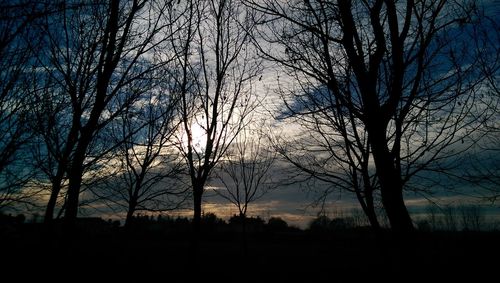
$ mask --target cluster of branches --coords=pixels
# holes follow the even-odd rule
[[[97,208],[126,211],[126,226],[136,211],[160,212],[180,208],[192,195],[194,206],[194,223],[199,229],[202,195],[213,168],[226,154],[238,134],[250,121],[248,115],[260,102],[254,96],[253,82],[261,70],[260,60],[251,44],[254,14],[238,1],[227,0],[199,1],[153,1],[143,0],[113,1],[64,1],[53,5],[50,1],[33,4],[28,1],[2,5],[0,59],[3,69],[0,84],[2,88],[1,104],[1,189],[0,208],[25,201],[38,204],[46,200],[45,222],[51,223],[54,218],[63,216],[68,228],[74,227],[80,207],[91,205]],[[41,201],[31,198],[31,193],[41,196]],[[194,139],[196,135],[204,136],[201,142]]]
[[[116,174],[124,175],[128,169],[141,169],[141,173],[132,175],[135,180],[127,183],[129,192],[131,182],[141,187],[147,168],[155,165],[151,160],[170,154],[163,150],[165,146],[164,136],[175,122],[168,113],[173,106],[168,106],[176,100],[169,95],[159,95],[164,68],[171,60],[171,54],[165,54],[162,59],[159,52],[164,49],[169,35],[164,33],[165,26],[171,24],[160,16],[173,6],[168,2],[160,4],[146,1],[121,2],[116,0],[91,3],[64,4],[59,13],[43,17],[33,29],[41,36],[43,43],[40,48],[32,47],[35,70],[32,84],[33,94],[32,109],[36,116],[32,128],[37,137],[36,167],[41,168],[50,185],[50,194],[45,216],[46,223],[52,220],[57,201],[62,197],[64,201],[64,215],[68,225],[74,225],[80,203],[80,197],[86,188],[100,186],[97,173],[107,173],[103,164],[116,162],[114,156],[127,160],[128,167]],[[167,108],[161,114],[151,111],[144,117],[135,117],[130,113],[145,112],[144,107],[152,102]],[[133,192],[126,200],[133,212],[144,195]],[[135,147],[130,150],[130,139],[134,139],[134,143],[149,143],[145,154],[131,156],[123,150],[144,151],[139,144],[131,144]],[[118,138],[113,129],[121,126],[122,136]],[[144,128],[152,129],[160,133],[149,134]],[[157,154],[150,154],[151,150],[157,150]],[[170,190],[167,186],[160,190]],[[106,175],[101,177],[112,178]]]
[[[228,151],[226,158],[220,164],[216,176],[225,189],[216,189],[215,193],[228,201],[237,207],[239,213],[239,217],[243,219],[243,225],[248,211],[249,204],[261,198],[268,192],[276,188],[282,182],[276,178],[277,172],[273,172],[277,157],[277,152],[270,148],[266,147],[268,134],[263,132],[262,130],[246,128],[240,133],[231,147]]]
[[[292,141],[279,143],[277,147],[284,157],[309,176],[331,184],[334,189],[353,191],[374,228],[378,226],[373,203],[373,191],[379,191],[383,206],[393,229],[401,231],[412,231],[413,225],[404,201],[403,190],[432,191],[427,186],[437,179],[431,174],[442,174],[450,170],[455,158],[468,151],[477,141],[468,139],[484,127],[486,121],[495,119],[496,115],[480,100],[489,78],[495,82],[498,75],[498,58],[484,61],[485,54],[498,46],[498,42],[485,40],[490,36],[477,31],[487,29],[486,20],[478,2],[472,1],[348,1],[279,1],[247,1],[248,5],[266,16],[260,23],[260,39],[255,42],[265,58],[282,66],[287,75],[297,82],[293,85],[282,85],[280,92],[287,108],[279,117],[292,119],[308,130],[307,135]],[[492,33],[498,33],[498,29],[488,29]]]
[[[261,60],[278,65],[294,83],[278,85],[285,107],[279,115],[279,119],[289,119],[307,130],[296,136],[275,139],[275,147],[280,154],[308,177],[330,184],[327,189],[353,192],[374,228],[379,227],[374,201],[379,197],[393,229],[411,232],[413,224],[404,202],[404,190],[431,192],[427,186],[436,180],[435,175],[449,172],[455,161],[473,147],[484,148],[483,137],[498,137],[498,99],[488,100],[483,97],[498,97],[498,24],[484,15],[479,4],[473,1],[394,1],[388,0],[360,1],[190,0],[184,1],[112,0],[108,1],[64,1],[59,3],[20,1],[0,7],[0,208],[31,201],[46,186],[46,221],[51,222],[55,214],[64,215],[68,227],[74,225],[80,207],[85,204],[106,205],[125,208],[129,220],[137,210],[162,211],[178,208],[192,196],[195,231],[199,230],[203,195],[211,175],[217,168],[227,190],[221,195],[237,206],[242,216],[246,214],[248,204],[271,186],[268,180],[276,156],[260,149],[263,138],[249,139],[248,131],[238,136],[252,120],[252,112],[261,102],[255,95],[255,84],[263,70]],[[475,166],[466,180],[472,181],[483,168]]]
[[[18,195],[18,190],[28,184],[33,172],[25,167],[29,161],[29,157],[21,153],[28,148],[30,140],[32,136],[28,129],[27,123],[30,119],[30,109],[29,104],[30,92],[26,85],[30,83],[26,73],[30,71],[29,64],[32,54],[26,40],[30,40],[32,45],[39,45],[39,38],[29,31],[36,20],[55,11],[54,7],[47,7],[42,4],[35,4],[25,1],[19,1],[19,3],[3,3],[0,7],[0,65],[2,70],[0,74],[0,208],[8,207],[15,203],[29,203],[32,196],[38,192],[33,190]]]
[[[187,1],[182,37],[174,38],[172,46],[182,54],[178,59],[181,74],[177,84],[177,89],[181,96],[180,113],[184,140],[179,141],[179,149],[186,162],[193,194],[195,232],[200,230],[202,198],[206,184],[214,168],[226,154],[239,132],[250,122],[249,115],[257,106],[259,101],[254,95],[253,83],[261,70],[260,61],[251,43],[252,33],[255,24],[253,12],[235,0],[214,1]],[[196,140],[197,133],[193,129],[201,129],[204,137],[200,140]]]
[[[125,130],[130,120],[120,119],[122,114],[135,108],[144,95],[151,95],[158,84],[157,79],[165,62],[156,59],[146,60],[146,55],[153,56],[163,40],[157,39],[163,24],[153,15],[162,13],[167,7],[141,1],[122,3],[118,1],[84,2],[63,2],[56,4],[40,2],[20,1],[2,6],[1,26],[3,43],[1,63],[6,66],[2,83],[2,127],[6,130],[2,140],[2,186],[2,206],[12,205],[8,200],[20,201],[39,191],[35,188],[48,188],[49,194],[45,218],[47,222],[51,221],[58,201],[63,199],[66,219],[75,219],[79,205],[79,197],[82,192],[82,182],[88,185],[95,180],[86,176],[101,167],[105,156],[116,152],[124,140],[110,143],[108,128],[110,124],[121,124]],[[128,138],[145,139],[136,131],[126,134]],[[157,117],[169,126],[172,122],[170,117]],[[5,182],[11,176],[18,176],[13,182]]]

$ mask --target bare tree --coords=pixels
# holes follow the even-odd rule
[[[238,208],[239,213],[242,223],[243,233],[246,233],[246,217],[249,204],[261,198],[270,190],[279,186],[277,179],[273,180],[273,176],[272,167],[276,160],[277,156],[276,152],[268,147],[267,139],[263,133],[256,129],[245,128],[241,131],[228,151],[226,158],[220,162],[216,172],[218,180],[223,184],[224,188],[215,190],[215,193],[231,203]]]
[[[465,173],[457,171],[456,176],[462,181],[466,181],[474,186],[478,191],[479,195],[494,203],[500,198],[500,124],[500,85],[499,81],[500,69],[500,47],[498,43],[500,40],[500,23],[498,19],[492,18],[485,11],[481,16],[486,23],[486,27],[474,31],[478,34],[475,38],[474,45],[482,48],[483,52],[480,53],[480,64],[481,70],[487,79],[486,91],[481,95],[480,100],[481,104],[485,106],[482,111],[491,113],[490,119],[483,119],[483,126],[479,134],[483,139],[476,144],[473,150],[464,157],[461,162],[466,164],[470,164],[468,169]]]
[[[48,187],[50,194],[45,211],[44,221],[49,224],[53,219],[57,202],[63,188],[67,188],[67,171],[68,159],[74,143],[73,139],[68,140],[67,122],[71,114],[71,108],[68,97],[58,91],[54,86],[50,79],[43,83],[46,73],[35,70],[33,73],[33,110],[35,119],[30,122],[32,132],[35,134],[32,149],[33,162],[36,168],[44,174],[38,178],[41,187]]]
[[[205,190],[205,185],[213,169],[225,154],[238,133],[246,122],[245,118],[254,106],[252,82],[260,70],[260,65],[251,47],[249,33],[252,29],[251,13],[237,0],[213,0],[211,1],[187,1],[183,32],[183,36],[174,41],[175,48],[183,52],[179,59],[179,72],[178,91],[181,95],[180,114],[182,118],[182,134],[180,148],[186,161],[193,193],[195,237],[199,237],[202,203],[202,197]]]
[[[320,193],[315,203],[319,203],[323,206],[328,197],[335,192],[341,192],[345,191],[354,193],[370,223],[371,227],[376,230],[380,228],[376,212],[374,200],[374,193],[378,188],[375,172],[370,166],[371,157],[367,134],[361,122],[353,116],[345,117],[346,109],[338,102],[328,89],[315,87],[309,82],[302,81],[304,86],[308,85],[309,89],[304,89],[300,94],[293,94],[293,102],[285,104],[285,110],[280,110],[279,119],[291,120],[305,129],[306,133],[294,138],[289,136],[279,137],[274,141],[274,146],[285,159],[305,174],[305,179],[317,179],[327,186]],[[287,100],[287,95],[282,92],[283,99]]]
[[[410,180],[424,175],[425,170],[442,170],[446,163],[445,159],[453,155],[460,146],[462,137],[477,128],[478,119],[471,119],[470,113],[474,110],[474,101],[483,77],[476,72],[478,63],[476,49],[468,49],[467,28],[479,22],[472,12],[478,7],[475,2],[462,3],[458,1],[408,1],[402,2],[386,0],[368,1],[339,0],[334,2],[316,1],[295,1],[284,3],[278,1],[264,0],[249,3],[253,8],[267,15],[263,37],[269,42],[281,46],[283,53],[261,48],[266,58],[280,64],[294,77],[306,83],[292,93],[298,94],[315,86],[324,86],[333,98],[319,108],[341,105],[342,112],[334,111],[344,121],[352,121],[351,117],[360,122],[367,135],[367,140],[381,194],[381,199],[393,231],[413,231],[413,224],[403,199],[403,189],[410,186]]]
[[[30,197],[39,191],[23,189],[35,172],[28,167],[29,161],[29,145],[32,136],[27,123],[30,119],[30,90],[27,86],[29,82],[30,60],[34,57],[28,42],[35,46],[40,41],[40,37],[30,31],[36,20],[50,11],[42,4],[37,5],[28,1],[19,1],[15,3],[6,2],[0,4],[0,70],[0,127],[0,208],[11,206],[16,203],[31,203]]]
[[[56,163],[56,172],[52,172],[52,190],[45,218],[51,219],[55,204],[64,178],[69,179],[65,205],[65,216],[68,225],[72,226],[77,216],[83,175],[88,164],[93,164],[111,145],[96,144],[96,138],[103,129],[142,95],[155,85],[151,82],[149,74],[162,66],[161,59],[154,56],[154,51],[167,39],[157,37],[167,24],[160,21],[160,15],[168,8],[172,7],[169,1],[159,4],[155,2],[142,1],[122,2],[115,0],[110,2],[104,1],[63,4],[64,8],[60,14],[47,16],[45,22],[39,28],[45,37],[46,49],[38,56],[38,64],[45,70],[46,78],[43,83],[52,87],[47,101],[67,105],[62,111],[68,112],[59,116],[61,120],[49,121],[54,117],[48,116],[47,127],[54,123],[65,127],[52,134],[59,135],[54,139],[50,133],[43,140],[51,142],[47,146],[47,151]]]
[[[178,99],[170,96],[168,92],[155,94],[150,93],[149,97],[144,97],[133,107],[127,110],[113,124],[112,136],[113,143],[119,144],[118,150],[113,153],[111,158],[108,162],[109,168],[108,173],[114,173],[105,179],[108,190],[102,190],[100,185],[94,193],[112,204],[125,208],[127,212],[124,226],[129,227],[135,211],[146,211],[159,212],[172,210],[180,207],[188,195],[186,193],[186,188],[181,177],[182,165],[178,152],[173,142],[173,136],[178,129],[178,121],[175,110]]]

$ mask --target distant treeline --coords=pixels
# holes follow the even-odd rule
[[[425,232],[436,231],[482,231],[487,230],[498,231],[500,227],[500,221],[487,219],[484,214],[484,209],[478,205],[451,205],[440,208],[428,205],[422,214],[415,221],[418,230]],[[117,220],[107,220],[97,217],[78,218],[78,226],[80,231],[86,233],[97,233],[115,231],[123,231],[131,233],[149,233],[186,234],[192,231],[192,219],[186,217],[162,215],[139,215],[131,219],[130,225],[125,227]],[[304,230],[290,225],[280,217],[272,217],[267,220],[260,217],[242,217],[235,214],[226,221],[213,213],[203,213],[201,224],[205,232],[242,232],[255,233],[278,232],[291,232]],[[369,229],[369,224],[360,210],[354,209],[348,212],[337,212],[330,216],[323,214],[311,220],[305,230],[316,233],[323,233],[352,230]],[[41,217],[36,214],[27,218],[24,214],[13,215],[0,213],[0,235],[15,233],[27,226],[39,226],[42,230]],[[59,221],[61,228],[63,223]]]

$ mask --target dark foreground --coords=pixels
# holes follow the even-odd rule
[[[24,278],[51,279],[69,281],[94,280],[98,282],[108,278],[115,282],[120,278],[135,279],[139,282],[184,282],[196,279],[200,282],[351,282],[359,278],[386,279],[395,279],[399,282],[413,281],[417,279],[460,278],[473,276],[476,283],[479,278],[497,277],[500,266],[500,232],[437,232],[419,233],[406,237],[397,237],[387,232],[375,234],[366,229],[354,229],[341,231],[315,232],[292,229],[281,231],[261,231],[248,234],[246,250],[240,233],[236,231],[206,231],[197,251],[192,247],[191,232],[174,233],[162,231],[126,231],[119,227],[106,231],[97,231],[81,233],[72,240],[60,232],[48,231],[40,226],[26,225],[16,231],[1,234],[1,278],[12,278],[22,283]]]

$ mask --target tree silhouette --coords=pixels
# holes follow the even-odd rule
[[[33,188],[25,189],[30,179],[34,174],[33,168],[28,168],[29,160],[29,149],[32,135],[27,123],[31,119],[30,90],[29,86],[31,65],[34,51],[30,46],[37,46],[40,42],[40,36],[30,30],[38,19],[51,12],[50,7],[26,1],[19,1],[19,3],[4,2],[0,4],[0,67],[1,71],[0,76],[0,209],[18,203],[30,203],[32,196],[37,194],[39,190]]]
[[[465,180],[474,186],[485,199],[494,203],[500,198],[500,167],[499,163],[500,143],[500,126],[498,122],[500,119],[500,84],[498,80],[500,68],[500,47],[497,45],[500,40],[500,23],[495,19],[483,14],[483,19],[487,24],[487,28],[474,30],[477,34],[474,43],[475,46],[480,46],[484,49],[480,54],[480,67],[482,72],[486,77],[486,91],[480,97],[480,101],[479,105],[483,106],[480,110],[491,115],[488,119],[483,119],[483,124],[477,136],[481,137],[474,148],[467,153],[460,161],[463,163],[470,164],[465,173],[457,171],[455,176],[461,181]]]
[[[46,75],[41,84],[48,86],[50,90],[40,91],[39,97],[50,103],[44,110],[58,109],[56,120],[53,115],[46,115],[43,141],[48,141],[46,152],[58,164],[52,167],[57,172],[51,172],[50,176],[52,185],[51,195],[47,208],[46,219],[51,220],[56,201],[60,193],[63,179],[67,177],[68,183],[65,205],[65,218],[69,227],[73,225],[77,215],[84,172],[104,154],[116,145],[107,145],[99,142],[98,137],[101,131],[151,87],[149,74],[161,66],[161,62],[153,56],[146,59],[146,55],[152,55],[165,39],[156,37],[164,27],[158,15],[168,6],[168,1],[160,5],[154,2],[140,1],[125,2],[115,1],[98,1],[91,3],[62,3],[63,8],[60,13],[47,16],[39,28],[45,39],[45,48],[38,56],[39,68],[44,69]],[[54,125],[63,126],[51,133],[50,127]],[[147,17],[140,14],[147,11]]]
[[[187,1],[183,22],[178,22],[184,34],[174,40],[174,48],[183,54],[178,59],[178,91],[181,96],[180,114],[182,118],[182,128],[179,145],[186,162],[192,188],[194,211],[193,223],[195,234],[199,236],[202,207],[202,197],[205,190],[205,185],[214,167],[225,155],[229,147],[239,132],[248,121],[245,119],[255,106],[253,95],[252,83],[260,70],[260,65],[251,47],[249,33],[253,28],[252,14],[238,1]]]
[[[327,94],[320,104],[313,106],[317,112],[330,108],[329,113],[338,116],[338,120],[347,125],[350,135],[357,135],[352,131],[354,123],[366,134],[366,143],[346,143],[345,137],[340,139],[340,144],[346,147],[356,146],[359,154],[368,153],[373,162],[382,202],[393,230],[402,232],[414,229],[403,199],[403,190],[410,186],[410,180],[419,177],[425,178],[425,171],[444,170],[446,158],[455,156],[462,137],[477,129],[481,120],[470,115],[484,78],[477,70],[478,66],[477,54],[480,49],[468,48],[470,27],[480,23],[474,12],[479,7],[472,2],[463,4],[453,1],[407,1],[401,4],[395,1],[379,0],[370,2],[344,0],[335,2],[315,1],[295,1],[284,3],[270,0],[260,1],[248,1],[252,7],[266,15],[261,34],[264,43],[260,43],[260,49],[266,58],[281,65],[300,85],[291,91],[292,98],[319,88]],[[360,159],[350,166],[362,171],[357,165],[368,159]],[[322,118],[322,122],[331,124],[331,120]],[[276,44],[285,52],[277,52]]]
[[[244,235],[246,232],[246,219],[249,204],[261,198],[270,190],[280,185],[278,180],[273,180],[272,167],[276,160],[277,153],[271,149],[267,148],[265,134],[256,129],[244,128],[235,139],[233,144],[228,150],[226,158],[220,162],[216,172],[217,179],[223,184],[224,188],[214,190],[215,193],[237,207],[243,230]]]
[[[111,126],[110,133],[113,143],[120,144],[109,161],[112,165],[107,171],[113,173],[105,179],[106,189],[98,188],[94,193],[112,204],[116,204],[125,208],[127,212],[124,226],[128,227],[136,211],[152,211],[157,212],[173,210],[180,207],[187,196],[186,187],[182,182],[181,172],[182,164],[175,146],[173,136],[178,129],[178,121],[175,110],[178,100],[167,92],[155,94],[144,95],[137,105],[130,107]]]
[[[315,179],[327,184],[320,194],[316,201],[323,205],[329,195],[337,191],[345,191],[354,193],[373,229],[378,230],[380,226],[377,217],[374,200],[374,194],[378,187],[377,180],[374,170],[370,168],[371,154],[368,144],[368,136],[361,122],[352,115],[347,118],[337,113],[345,113],[346,109],[340,103],[336,103],[334,98],[328,90],[319,88],[309,85],[309,89],[305,90],[306,85],[312,82],[308,82],[303,85],[304,91],[293,95],[293,101],[285,104],[286,110],[280,112],[279,119],[291,120],[305,129],[309,134],[300,135],[297,139],[286,136],[278,137],[274,140],[274,146],[283,157],[301,171],[305,179]],[[282,97],[286,100],[286,96]]]

